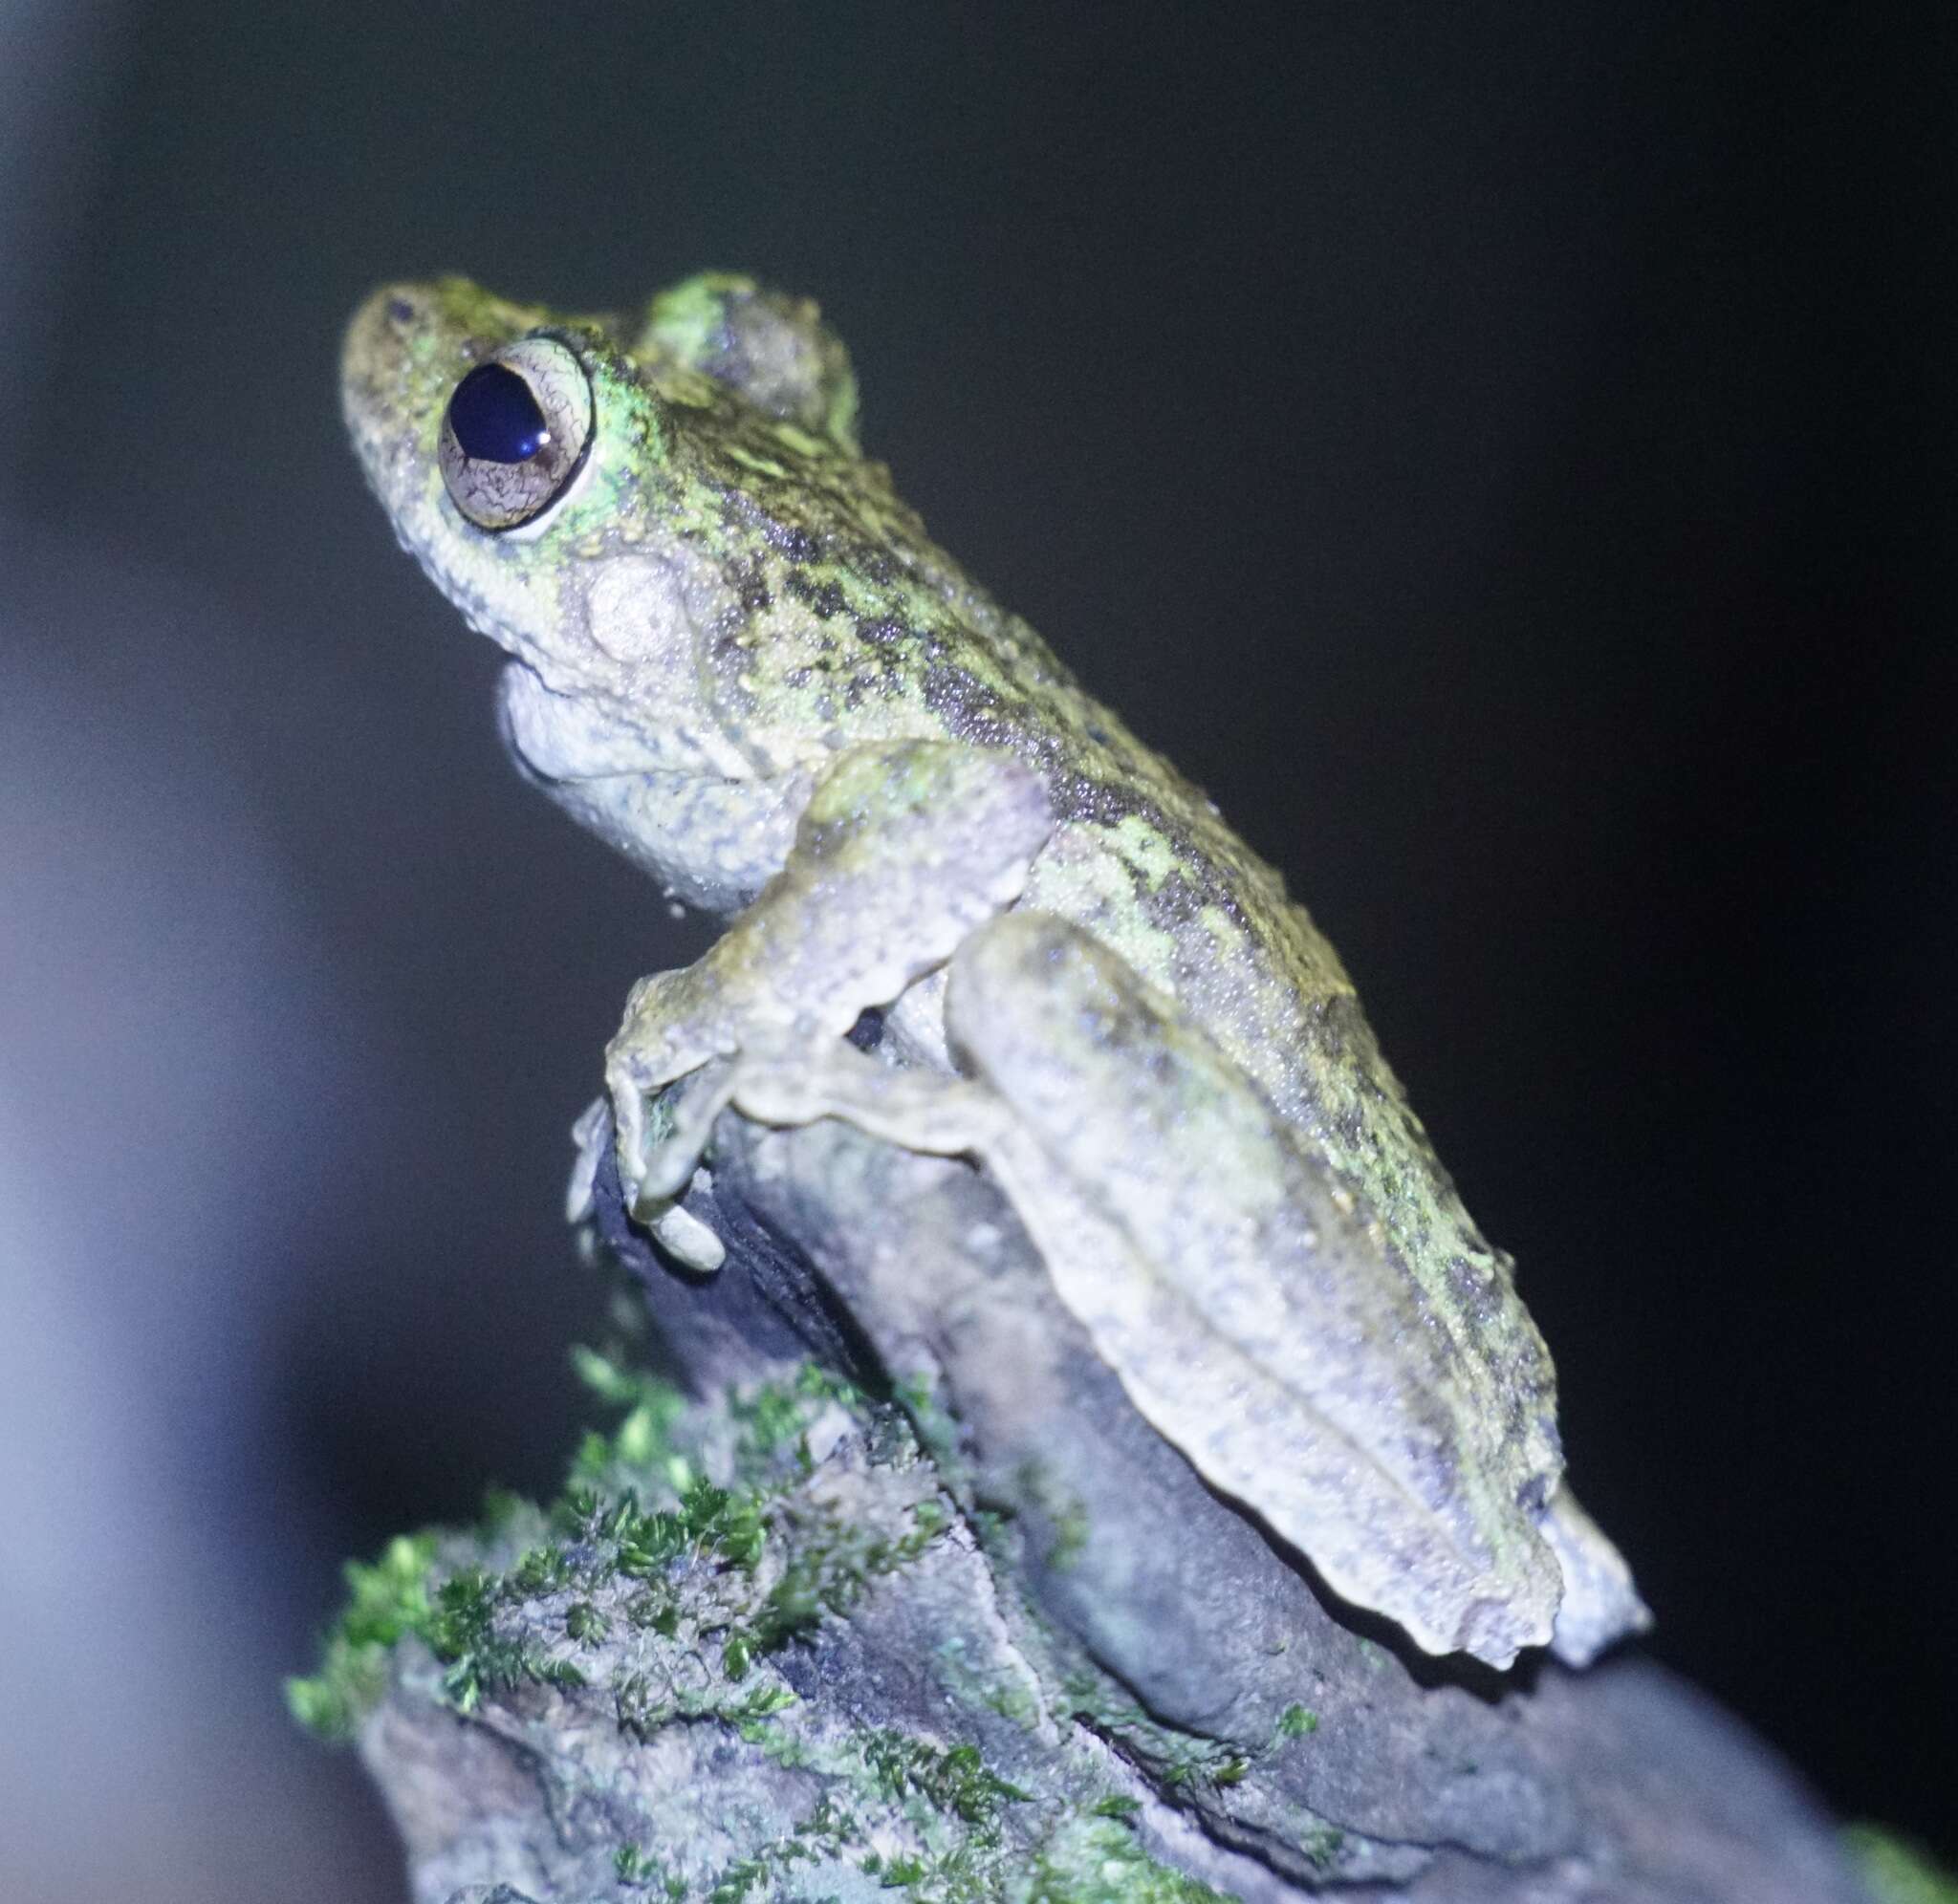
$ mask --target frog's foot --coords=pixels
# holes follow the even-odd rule
[[[730,1099],[734,1061],[717,1057],[672,1083],[647,1090],[634,1076],[629,1063],[608,1061],[607,1085],[613,1116],[621,1190],[628,1212],[642,1226],[655,1227],[670,1210],[702,1165],[714,1119]]]
[[[664,1251],[683,1267],[706,1275],[718,1270],[726,1261],[727,1247],[713,1230],[673,1197],[642,1196],[637,1199],[627,1190],[625,1200],[637,1222],[649,1231]],[[573,1126],[571,1136],[577,1152],[567,1186],[566,1218],[574,1227],[592,1220],[598,1207],[598,1185],[605,1157],[616,1141],[611,1102],[606,1096],[595,1098]],[[689,1188],[701,1191],[711,1186],[706,1168],[692,1170]]]
[[[992,1095],[965,1081],[924,1069],[893,1069],[842,1039],[813,1041],[794,1037],[757,1035],[735,1059],[716,1059],[652,1097],[628,1089],[613,1097],[622,1191],[633,1220],[667,1240],[660,1225],[672,1211],[696,1229],[706,1229],[678,1206],[677,1199],[699,1170],[716,1117],[729,1106],[761,1123],[787,1128],[836,1116],[914,1151],[949,1156],[973,1152],[998,1131],[1003,1113]],[[599,1133],[607,1101],[600,1098],[579,1123]],[[581,1154],[574,1174],[573,1193],[598,1167]]]
[[[685,1269],[705,1275],[720,1270],[727,1258],[727,1247],[715,1231],[675,1200],[647,1219],[647,1226],[660,1246]],[[693,1171],[691,1188],[702,1191],[709,1190],[712,1181],[704,1167]]]

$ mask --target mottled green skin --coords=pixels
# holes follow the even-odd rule
[[[1379,1275],[1410,1292],[1417,1329],[1446,1352],[1420,1373],[1455,1430],[1447,1455],[1503,1580],[1534,1579],[1515,1636],[1527,1644],[1550,1638],[1535,1525],[1560,1486],[1553,1368],[1502,1257],[1477,1232],[1378,1049],[1339,960],[1272,870],[1234,835],[1211,803],[1081,689],[1035,633],[962,573],[854,444],[854,387],[844,353],[809,306],[722,277],[692,280],[656,300],[642,321],[570,317],[505,302],[460,279],[384,289],[353,320],[344,363],[345,412],[364,465],[402,541],[470,620],[515,658],[505,682],[505,725],[518,755],[562,803],[692,902],[734,913],[788,860],[795,822],[830,763],[899,741],[944,742],[1012,758],[1037,774],[1055,819],[1018,904],[1070,920],[1176,1005],[1255,1086]],[[446,494],[434,452],[447,396],[468,364],[542,327],[577,351],[592,383],[598,423],[583,467],[562,499],[533,524],[494,535],[468,524]],[[927,978],[893,1021],[909,1055],[943,1065],[939,982]],[[895,901],[927,905],[931,895],[893,871]],[[1404,1351],[1379,1344],[1389,1375]]]

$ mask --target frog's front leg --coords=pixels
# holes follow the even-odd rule
[[[867,1007],[884,1006],[946,961],[972,929],[1013,902],[1054,822],[1040,777],[1008,756],[946,743],[904,742],[853,749],[835,760],[817,782],[783,869],[694,966],[641,981],[606,1054],[606,1086],[614,1107],[621,1180],[629,1206],[642,1221],[658,1223],[699,1162],[713,1119],[729,1096],[737,1059],[761,1055],[788,1065],[839,1042]]]

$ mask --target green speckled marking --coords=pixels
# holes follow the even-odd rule
[[[661,293],[640,320],[567,315],[501,300],[460,279],[384,289],[354,319],[343,358],[343,404],[363,465],[400,536],[472,623],[511,654],[505,703],[515,745],[559,800],[689,899],[734,913],[781,868],[809,790],[839,760],[904,757],[892,744],[931,741],[1010,757],[1039,775],[1055,821],[1018,903],[1072,921],[1180,1007],[1232,1066],[1347,1212],[1358,1253],[1325,1275],[1369,1274],[1412,1308],[1417,1327],[1376,1345],[1380,1394],[1425,1384],[1444,1432],[1411,1448],[1386,1417],[1359,1445],[1398,1464],[1407,1488],[1463,1513],[1468,1572],[1489,1585],[1446,1590],[1424,1643],[1473,1645],[1498,1663],[1548,1636],[1558,1575],[1537,1525],[1561,1475],[1553,1366],[1501,1257],[1476,1231],[1374,1042],[1338,956],[1204,796],[1081,688],[1037,635],[964,573],[855,444],[856,386],[844,351],[809,304],[712,273]],[[540,330],[577,351],[593,389],[595,434],[580,473],[555,504],[515,530],[487,535],[460,517],[445,492],[433,451],[449,391],[465,368]],[[742,1045],[741,1013],[766,987],[766,972],[725,967],[727,997],[699,1005],[725,1033],[692,1061]],[[888,903],[927,912],[933,896],[903,882],[927,877],[892,855]],[[901,1011],[896,1049],[929,1062],[943,1048]],[[1312,1353],[1312,1344],[1278,1341],[1273,1364]],[[1446,1347],[1447,1370],[1436,1374],[1417,1342]],[[1626,1584],[1621,1626],[1643,1616]]]

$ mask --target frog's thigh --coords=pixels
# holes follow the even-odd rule
[[[946,1004],[948,1036],[995,1110],[1005,1139],[976,1144],[1027,1225],[1056,1287],[1139,1409],[1209,1481],[1257,1511],[1347,1598],[1390,1615],[1431,1652],[1468,1648],[1496,1665],[1549,1638],[1560,1583],[1556,1560],[1508,1492],[1483,1484],[1473,1397],[1436,1351],[1414,1286],[1305,1158],[1267,1099],[1197,1024],[1114,954],[1066,920],[1026,909],[976,931],[952,963]]]
[[[724,1080],[682,1087],[652,1115],[652,1107],[668,1087],[718,1060],[764,1048],[772,1053],[839,1040],[866,1007],[887,1004],[946,960],[969,931],[1014,899],[1053,825],[1045,789],[1037,774],[1003,754],[948,743],[904,742],[853,749],[838,757],[818,780],[783,869],[695,966],[642,981],[607,1053],[606,1079],[618,1124],[621,1176],[636,1209],[673,1195],[697,1164],[713,1113],[728,1099]]]

